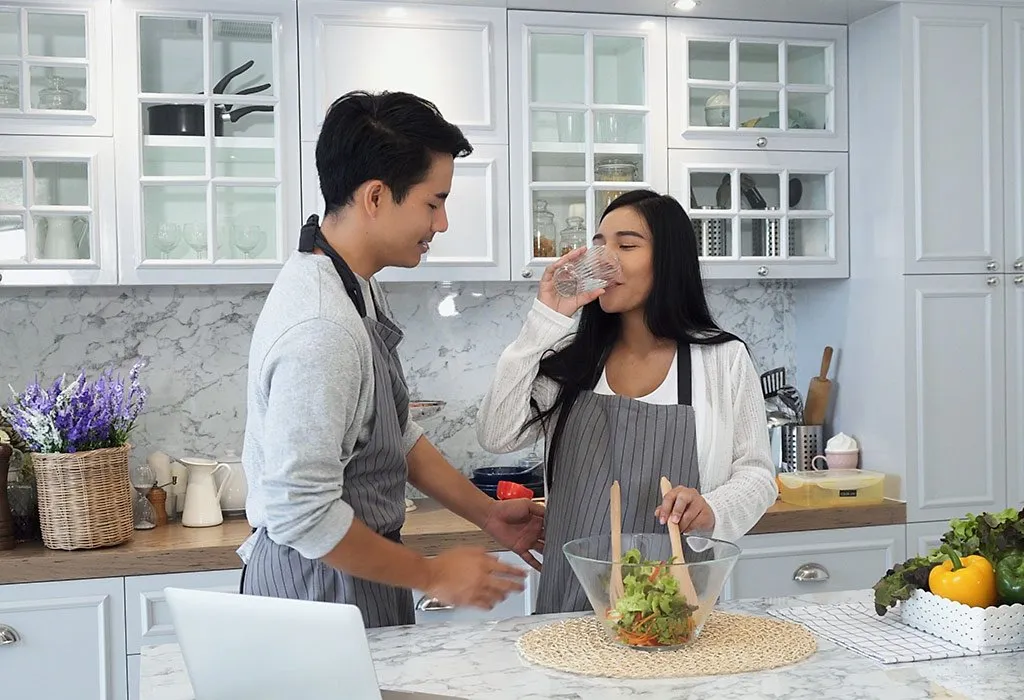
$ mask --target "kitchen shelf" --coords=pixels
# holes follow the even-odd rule
[[[582,154],[591,150],[600,155],[642,155],[646,152],[644,144],[614,143],[595,143],[590,149],[586,143],[538,142],[534,142],[532,146],[532,153]]]

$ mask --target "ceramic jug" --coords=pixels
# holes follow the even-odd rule
[[[88,233],[88,222],[83,217],[52,216],[40,218],[40,231],[42,238],[42,258],[52,260],[77,260],[81,258],[81,248]]]
[[[218,490],[213,474],[221,469],[232,470],[231,465],[204,458],[184,458],[177,460],[188,469],[188,476],[184,507],[181,522],[184,527],[206,527],[219,525],[224,521],[220,501],[225,481]]]
[[[229,514],[244,514],[247,494],[247,481],[240,457],[233,451],[229,451],[219,460],[231,467],[230,471],[222,471],[216,475],[216,481],[219,489],[222,493],[220,499],[220,504],[223,512]]]

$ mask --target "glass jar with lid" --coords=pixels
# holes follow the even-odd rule
[[[11,109],[16,109],[20,107],[20,101],[18,85],[8,76],[0,76],[0,108]]]
[[[638,169],[636,164],[628,161],[604,161],[596,165],[595,172],[596,180],[603,182],[633,182],[637,181]]]
[[[559,255],[562,256],[576,249],[587,247],[587,233],[584,217],[576,215],[574,216],[569,216],[566,221],[566,227],[559,232],[558,239],[558,245]]]
[[[74,110],[81,109],[76,93],[72,90],[65,87],[65,79],[58,75],[51,75],[48,79],[48,87],[40,89],[37,108],[45,110]]]
[[[548,201],[539,199],[534,201],[533,215],[534,256],[538,257],[551,258],[556,257],[556,234],[555,215],[548,210]]]

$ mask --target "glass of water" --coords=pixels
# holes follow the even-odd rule
[[[553,278],[556,292],[562,297],[572,297],[606,287],[620,275],[621,265],[615,253],[603,245],[591,247],[584,255],[561,266],[554,271]]]

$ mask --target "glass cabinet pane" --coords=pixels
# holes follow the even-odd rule
[[[764,217],[741,218],[740,247],[740,255],[747,257],[782,257],[782,238],[783,222],[775,207],[769,207]]]
[[[28,55],[37,57],[85,58],[87,54],[86,49],[87,40],[85,15],[81,14],[38,12],[29,11],[28,16]]]
[[[217,117],[221,122],[222,137],[214,139],[214,176],[257,178],[272,178],[276,176],[275,156],[276,151],[274,107],[267,105],[232,106],[232,112],[225,112],[223,106],[218,105]]]
[[[190,251],[183,238],[185,224],[202,225],[205,229],[207,218],[207,189],[205,185],[162,185],[144,184],[142,188],[142,200],[145,255],[146,259],[187,259]]]
[[[23,163],[21,159],[11,160],[0,160],[0,207],[16,207],[20,208],[25,206],[25,184],[23,168]],[[6,256],[0,254],[0,258],[6,258]]]
[[[714,88],[690,88],[689,93],[689,123],[694,126],[729,127],[731,114],[731,91]]]
[[[699,80],[730,81],[730,41],[698,41],[692,40],[688,42],[689,79]]]
[[[20,24],[19,15],[16,10],[4,9],[0,11],[0,56],[9,57],[19,57],[21,53],[20,42]]]
[[[579,246],[579,222],[575,219],[583,219],[582,224],[585,228],[586,216],[586,195],[584,191],[565,191],[535,190],[532,198],[533,210],[532,227],[533,253],[535,257],[546,258],[554,258],[562,255],[559,251],[563,249],[567,252]]]
[[[776,173],[740,173],[740,210],[761,210],[769,208],[779,209],[780,205],[780,175]]]
[[[728,257],[732,255],[732,219],[719,217],[711,213],[714,207],[703,206],[696,210],[691,210],[693,228],[697,243],[698,253],[702,257]]]
[[[593,102],[597,104],[638,105],[644,104],[644,43],[642,38],[635,37],[595,36],[593,40],[594,65],[593,76]]]
[[[828,118],[831,113],[831,95],[827,93],[818,93],[787,91],[789,122],[789,129],[802,129],[823,130],[832,128]]]
[[[634,144],[641,147],[645,141],[645,114],[596,111],[594,115],[594,139],[599,149],[601,144]]]
[[[531,100],[536,103],[544,103],[581,104],[585,102],[586,67],[585,62],[584,37],[582,34],[556,34],[534,33],[530,36],[530,48]]]
[[[579,144],[581,148],[572,150],[582,150],[582,146],[586,141],[586,113],[582,111],[532,111],[532,120],[533,142],[549,144]]]
[[[230,78],[220,91],[224,94],[258,94],[262,96],[274,96],[275,88],[272,82],[274,71],[273,25],[268,22],[240,20],[212,19],[212,50],[213,72],[211,80],[215,87],[222,80],[251,61],[253,65]]]
[[[599,154],[595,154],[595,183],[634,183],[643,181],[643,169],[642,156],[606,156]]]
[[[532,182],[587,182],[586,153],[568,153],[535,151],[532,156]]]
[[[789,218],[789,256],[794,257],[832,257],[833,253],[831,249],[831,218]]]
[[[826,78],[828,61],[826,46],[807,46],[790,43],[787,47],[787,84],[812,85],[818,85],[823,86],[829,84]]]
[[[0,64],[0,110],[16,110],[21,108],[21,101],[20,80],[18,74],[18,66],[11,64]]]
[[[739,124],[740,128],[779,128],[779,102],[780,92],[774,91],[740,89],[738,93],[738,100]]]
[[[830,190],[830,175],[821,173],[805,174],[795,172],[790,174],[789,185],[789,206],[791,210],[820,211],[828,211],[832,209]]]
[[[32,108],[42,110],[85,110],[87,106],[85,101],[87,94],[87,70],[85,66],[53,66],[31,65],[30,70],[30,91]]]
[[[90,205],[89,196],[89,182],[88,163],[80,161],[76,162],[35,160],[32,164],[34,185],[34,204],[45,206],[77,206],[86,207]]]
[[[702,208],[724,210],[731,210],[732,176],[730,172],[698,171],[692,171],[689,176],[690,184],[690,200],[688,208]]]
[[[86,260],[90,259],[90,225],[89,218],[85,216],[54,214],[35,215],[33,221],[36,233],[37,257],[42,260]]]
[[[204,92],[204,36],[203,22],[196,18],[141,17],[139,25],[140,77],[141,90],[145,93],[197,94]]]
[[[749,42],[740,41],[738,45],[738,81],[743,82],[752,82],[775,83],[780,82],[779,69],[779,43]]]
[[[276,257],[277,187],[228,186],[215,187],[217,257],[221,259],[272,259]]]
[[[23,215],[17,214],[0,214],[0,260],[25,261],[28,255],[27,244],[27,237],[25,229],[25,221]]]

